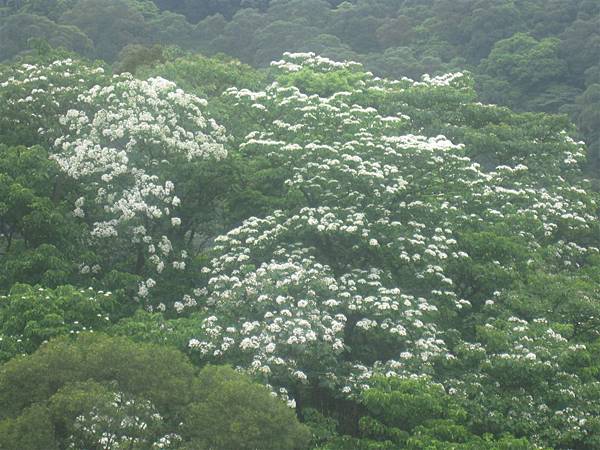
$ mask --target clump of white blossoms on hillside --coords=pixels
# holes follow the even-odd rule
[[[75,105],[79,95],[86,92],[95,85],[105,85],[111,82],[103,68],[89,65],[67,58],[47,64],[25,64],[0,67],[0,101],[3,113],[0,119],[0,129],[13,131],[18,138],[15,143],[27,145],[52,140],[61,135],[61,130],[57,128],[56,118]]]
[[[462,266],[474,266],[467,243],[460,238],[463,230],[483,231],[501,229],[513,237],[530,243],[523,251],[532,256],[540,247],[539,242],[578,242],[579,255],[598,251],[582,243],[594,230],[596,203],[584,190],[560,180],[559,171],[549,170],[538,179],[526,164],[560,164],[566,153],[580,154],[581,148],[558,133],[548,138],[557,154],[522,153],[512,164],[486,169],[469,156],[470,147],[440,134],[425,135],[419,126],[424,114],[418,97],[451,98],[467,86],[462,73],[416,81],[406,79],[398,81],[381,80],[363,72],[353,92],[336,92],[326,97],[277,82],[260,92],[232,88],[224,95],[240,110],[253,115],[266,128],[248,133],[239,148],[247,155],[268,158],[287,175],[285,186],[305,199],[304,207],[287,211],[275,211],[266,217],[250,219],[214,242],[216,255],[204,270],[206,284],[195,292],[196,302],[207,316],[188,346],[206,361],[229,362],[246,368],[274,385],[285,385],[292,395],[296,386],[308,383],[330,386],[337,395],[353,395],[366,388],[374,372],[392,376],[413,376],[424,373],[435,374],[436,367],[450,364],[456,357],[447,341],[446,330],[481,306],[465,297],[457,277]],[[335,63],[312,54],[286,54],[283,60],[273,64],[286,78],[307,68],[318,73],[361,70],[357,63]],[[465,119],[457,113],[456,122],[445,125],[458,136]],[[506,270],[515,270],[497,260],[494,265]],[[530,355],[524,353],[524,362],[534,361]],[[468,108],[492,108],[468,104]]]
[[[227,154],[224,144],[226,138],[225,129],[203,113],[207,104],[205,100],[185,93],[173,83],[161,78],[152,78],[146,81],[136,80],[127,75],[120,77],[107,86],[95,86],[78,97],[77,109],[70,109],[59,120],[65,131],[54,143],[56,150],[53,157],[69,177],[84,181],[90,187],[88,199],[77,206],[77,212],[84,216],[86,205],[98,212],[98,206],[102,213],[94,217],[92,236],[99,238],[113,238],[118,236],[144,245],[146,254],[159,274],[167,263],[178,270],[185,270],[185,263],[174,252],[169,238],[158,224],[163,222],[174,229],[182,223],[173,213],[180,205],[175,184],[165,176],[181,164],[197,159],[224,158]],[[142,297],[148,296],[149,283],[141,283],[138,294]],[[161,230],[158,235],[152,234],[156,229]]]
[[[152,78],[145,81],[134,79],[130,74],[109,77],[102,68],[69,59],[45,64],[24,64],[0,69],[5,81],[0,82],[0,100],[4,101],[7,114],[0,119],[0,126],[24,132],[19,141],[48,145],[51,155],[68,178],[78,180],[82,195],[74,201],[73,214],[91,227],[90,243],[96,252],[91,261],[81,261],[82,268],[96,266],[95,275],[104,269],[97,264],[99,252],[110,253],[109,259],[113,260],[118,252],[123,259],[137,257],[135,273],[160,279],[160,274],[167,268],[179,271],[185,270],[188,250],[175,242],[177,233],[182,227],[181,210],[184,206],[175,182],[182,167],[207,159],[218,160],[228,156],[224,145],[227,140],[225,129],[206,114],[207,101],[184,92],[172,82],[161,78]],[[154,284],[143,282],[139,285],[138,295],[145,298]],[[148,274],[148,265],[154,273]]]

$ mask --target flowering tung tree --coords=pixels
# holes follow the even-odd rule
[[[412,421],[401,398],[408,398],[416,411],[433,404],[429,417],[466,436],[472,432],[488,443],[507,433],[545,447],[595,449],[600,445],[598,358],[600,235],[597,197],[580,171],[586,148],[571,138],[571,127],[564,117],[514,113],[505,108],[477,103],[469,74],[394,80],[378,79],[356,63],[336,62],[310,54],[287,54],[270,69],[275,82],[261,90],[230,88],[209,104],[161,78],[136,80],[127,75],[108,77],[99,70],[64,61],[45,66],[14,67],[0,88],[11,114],[0,119],[17,130],[33,131],[34,143],[48,146],[53,164],[78,186],[68,193],[76,222],[89,231],[78,261],[80,276],[117,286],[115,272],[123,274],[132,296],[160,314],[138,312],[112,331],[184,346],[197,364],[226,363],[253,374],[307,418],[311,407],[361,428],[366,445],[405,446],[417,434],[418,449],[445,433],[431,420]],[[332,448],[357,448],[358,432],[346,445]],[[453,414],[441,413],[436,404],[452,405]],[[18,340],[28,326],[24,324],[10,336]],[[398,409],[397,420],[383,411]],[[346,407],[360,401],[366,409],[362,409]]]
[[[200,159],[220,159],[228,155],[222,143],[226,140],[224,129],[201,112],[207,102],[177,89],[174,83],[157,77],[142,82],[123,75],[119,80],[106,87],[96,86],[78,97],[79,109],[70,109],[59,121],[68,131],[54,142],[56,152],[53,157],[66,174],[90,186],[86,196],[79,198],[75,205],[74,214],[83,218],[89,210],[94,221],[91,236],[101,244],[105,238],[121,240],[126,249],[134,248],[137,255],[135,273],[142,274],[148,261],[156,275],[162,273],[167,265],[176,270],[185,270],[187,254],[186,248],[174,248],[172,236],[181,224],[181,218],[176,215],[182,203],[174,182],[179,168],[189,162]],[[138,295],[143,298],[155,284],[154,278],[148,278],[139,285]]]
[[[119,267],[141,278],[137,291],[139,299],[146,299],[164,271],[176,272],[185,270],[188,251],[181,236],[188,230],[178,214],[181,209],[181,198],[186,195],[174,185],[183,167],[193,165],[196,161],[217,160],[227,157],[225,129],[205,114],[206,101],[177,89],[174,83],[157,77],[141,82],[127,74],[113,77],[106,76],[103,69],[67,59],[44,65],[25,64],[20,67],[6,69],[7,80],[0,87],[0,94],[6,101],[9,112],[3,119],[9,129],[38,137],[35,141],[50,146],[51,157],[67,177],[77,181],[81,189],[79,197],[74,200],[73,213],[90,227],[88,250],[79,263],[80,273],[96,275]]]
[[[540,153],[507,153],[515,144],[504,144],[497,156],[503,163],[489,168],[478,162],[474,136],[484,134],[507,110],[471,102],[467,75],[455,74],[416,82],[406,79],[395,82],[377,79],[350,63],[336,63],[310,54],[288,55],[274,66],[278,81],[261,92],[231,89],[225,94],[240,116],[253,118],[238,128],[260,123],[260,128],[239,138],[241,151],[250,158],[266,157],[285,174],[286,195],[303,198],[299,209],[279,210],[263,218],[251,218],[216,241],[211,262],[203,269],[204,281],[195,292],[195,300],[206,317],[188,347],[204,361],[226,361],[242,366],[294,396],[308,387],[330,390],[333,396],[356,395],[368,388],[373,374],[405,377],[429,375],[455,386],[463,386],[446,375],[474,338],[469,323],[495,313],[493,297],[516,282],[523,271],[540,269],[554,261],[546,252],[551,248],[560,249],[560,269],[589,264],[598,254],[597,199],[576,179],[584,148],[557,129],[532,144],[527,133],[521,130],[521,143]],[[324,96],[318,94],[322,77],[343,77],[353,90]],[[443,123],[424,113],[424,103],[437,98]],[[538,364],[535,353],[523,351],[519,364]],[[489,122],[469,123],[465,119],[479,110]],[[444,130],[467,143],[438,134],[422,135],[424,130]],[[582,402],[581,411],[594,409],[587,395],[570,406]],[[524,125],[509,117],[510,128],[515,133]],[[539,343],[552,353],[552,340]],[[545,415],[555,414],[548,405]],[[499,249],[491,252],[481,245]]]

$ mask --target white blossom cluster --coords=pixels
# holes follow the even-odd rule
[[[161,435],[159,430],[164,426],[162,417],[150,401],[131,398],[119,392],[114,394],[111,402],[93,407],[88,411],[77,416],[74,421],[73,432],[68,438],[66,444],[68,449],[79,449],[99,446],[104,449],[115,450],[129,448],[133,446],[160,449],[177,448],[177,444],[181,441],[181,437],[175,433]]]
[[[325,98],[275,83],[262,92],[232,89],[225,94],[241,110],[253,115],[265,128],[249,133],[239,147],[247,155],[265,157],[287,172],[286,187],[304,198],[306,207],[291,211],[275,211],[267,217],[253,218],[215,241],[216,256],[203,271],[207,284],[196,293],[197,304],[208,316],[188,346],[205,360],[233,362],[263,377],[268,383],[290,387],[298,383],[325,383],[344,395],[352,395],[368,386],[368,379],[375,373],[405,376],[435,372],[435,366],[449,364],[457,358],[446,342],[445,329],[451,321],[470,316],[474,306],[471,300],[463,297],[451,272],[472,259],[457,235],[457,228],[483,231],[500,227],[513,238],[528,242],[523,251],[532,257],[553,244],[563,253],[567,247],[582,258],[597,251],[588,241],[597,231],[597,202],[585,189],[561,179],[555,170],[539,174],[530,167],[559,159],[561,150],[578,153],[580,148],[560,134],[549,138],[559,148],[552,153],[528,154],[515,161],[488,170],[468,156],[473,149],[440,135],[421,136],[413,118],[421,112],[409,106],[390,114],[391,105],[383,105],[380,112],[369,95],[376,91],[409,96],[411,90],[462,89],[460,73],[423,82],[378,80],[367,75],[356,92],[339,92]],[[323,72],[354,67],[345,63],[336,64],[310,54],[287,55],[273,66],[285,73],[306,68]],[[539,364],[537,353],[529,348],[518,354],[524,364]],[[502,270],[518,270],[514,263],[495,261]]]
[[[424,298],[402,293],[400,289],[389,288],[384,285],[381,272],[377,270],[358,270],[336,278],[330,267],[319,264],[308,248],[299,248],[288,254],[281,248],[272,253],[284,256],[264,263],[254,271],[243,266],[230,272],[209,279],[206,305],[213,315],[203,321],[201,334],[189,341],[189,347],[210,360],[218,361],[223,358],[232,358],[253,372],[280,383],[288,378],[303,383],[317,380],[329,373],[338,373],[333,382],[342,386],[348,383],[355,371],[353,364],[344,363],[350,332],[354,335],[351,339],[368,342],[368,346],[392,345],[398,349],[419,348],[414,356],[419,366],[433,356],[446,351],[442,341],[437,338],[433,319],[438,309]],[[399,363],[395,369],[404,368]]]
[[[71,109],[58,120],[68,131],[54,142],[56,152],[53,156],[65,173],[74,178],[92,182],[96,188],[95,203],[103,207],[106,217],[94,224],[93,236],[116,237],[120,230],[137,239],[149,237],[139,227],[147,218],[153,221],[168,217],[179,204],[173,182],[161,179],[160,166],[173,163],[172,159],[179,154],[188,160],[199,158],[221,158],[226,157],[224,129],[210,119],[205,118],[201,111],[207,102],[194,96],[186,94],[169,81],[159,78],[142,81],[125,78],[104,87],[96,86],[78,97],[79,110]],[[174,227],[181,223],[177,217],[169,219]],[[148,244],[157,243],[154,236]]]
[[[78,96],[97,84],[104,84],[108,80],[102,67],[97,67],[81,64],[69,58],[62,60],[58,60],[48,64],[23,64],[19,66],[7,66],[0,69],[0,99],[2,103],[3,115],[0,119],[0,125],[9,129],[36,130],[47,135],[49,139],[60,135],[61,131],[57,129],[54,122],[57,115],[64,114],[77,100]],[[24,139],[25,143],[32,139]]]
[[[196,160],[225,158],[226,130],[205,114],[207,101],[184,92],[173,83],[161,78],[152,78],[145,81],[133,79],[130,75],[107,77],[102,69],[67,59],[44,65],[26,65],[6,70],[6,79],[0,86],[0,96],[7,105],[7,115],[0,120],[17,129],[22,124],[27,129],[38,128],[39,138],[49,142],[53,158],[67,176],[80,182],[83,195],[75,201],[73,214],[85,221],[90,228],[90,243],[98,248],[105,248],[107,238],[117,247],[133,248],[157,279],[166,267],[179,271],[186,270],[186,248],[173,248],[173,236],[183,224],[176,212],[183,206],[173,179],[181,166]],[[85,261],[80,264],[80,273],[97,275],[102,269],[101,265]],[[150,285],[141,282],[138,293],[142,299],[148,295]]]
[[[364,71],[362,64],[354,61],[336,61],[319,55],[312,52],[285,52],[281,60],[271,62],[271,66],[285,72],[298,72],[303,69],[309,69],[321,72],[328,72],[345,69],[354,72],[363,73],[371,77],[365,79],[362,85],[367,86],[379,87],[376,83],[382,81],[379,77],[372,77],[372,73]],[[409,82],[414,86],[431,86],[435,87],[450,86],[465,76],[463,72],[455,72],[433,77],[428,74],[424,74],[419,82],[405,77],[401,80]],[[392,83],[398,82],[394,79]]]
[[[295,53],[289,52],[284,52],[282,60],[272,62],[270,65],[279,69],[292,72],[296,72],[304,68],[309,68],[327,71],[349,68],[361,68],[362,64],[352,61],[335,61],[325,57],[316,54],[312,52]]]

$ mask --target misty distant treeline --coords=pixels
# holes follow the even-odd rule
[[[481,101],[502,104],[521,111],[538,111],[568,114],[578,127],[590,150],[590,168],[597,166],[600,148],[600,5],[595,0],[356,0],[352,1],[296,0],[4,0],[0,2],[0,60],[9,59],[31,49],[31,37],[43,39],[55,46],[62,46],[86,56],[117,63],[132,53],[122,49],[133,44],[148,46],[159,44],[205,54],[225,53],[257,67],[266,66],[285,51],[314,51],[327,57],[359,61],[377,75],[398,78],[405,76],[418,79],[424,73],[436,74],[465,69],[474,72]]]

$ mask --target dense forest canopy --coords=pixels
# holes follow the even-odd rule
[[[594,0],[407,0],[400,1],[372,0],[335,1],[317,0],[105,0],[4,0],[4,8],[0,10],[0,60],[12,58],[30,48],[32,38],[41,38],[56,46],[63,46],[85,56],[115,62],[132,54],[131,46],[176,46],[183,50],[211,55],[223,52],[255,67],[265,67],[286,51],[312,51],[334,59],[359,61],[377,75],[398,78],[405,76],[417,79],[424,73],[435,75],[460,70],[470,70],[474,75],[481,101],[508,106],[515,110],[569,114],[590,149],[590,171],[597,170],[600,159],[600,139],[598,123],[600,84],[600,4]]]
[[[454,1],[194,0],[5,0],[0,2],[0,267],[0,450],[96,449],[343,450],[437,449],[442,450],[596,449],[600,447],[600,200],[597,175],[600,86],[600,6],[589,0]]]

